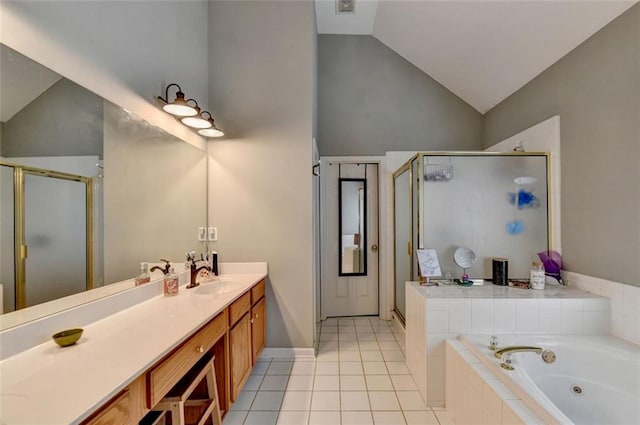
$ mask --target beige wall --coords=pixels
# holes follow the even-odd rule
[[[562,212],[562,241],[565,266],[568,270],[638,286],[640,270],[640,167],[640,5],[636,5],[507,99],[486,114],[484,146],[488,146],[554,115],[560,115],[561,128]]]
[[[221,261],[267,261],[269,269],[267,296],[267,347],[286,347],[311,348],[313,343],[313,282],[312,173],[313,69],[315,64],[313,3],[309,1],[290,2],[213,1],[209,6],[209,97],[212,101],[212,111],[228,135],[223,141],[210,141],[209,224],[218,227],[219,239],[212,247],[219,251]]]

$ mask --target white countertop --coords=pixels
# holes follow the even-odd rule
[[[426,298],[530,298],[534,299],[563,298],[600,298],[599,296],[582,290],[565,286],[555,285],[547,285],[544,290],[522,289],[513,287],[494,285],[491,283],[467,287],[455,284],[450,285],[430,286],[423,286],[416,282],[407,282],[419,293]]]
[[[75,346],[60,348],[51,340],[0,362],[0,423],[4,425],[21,424],[35,425],[79,423],[224,309],[249,288],[266,277],[266,273],[222,274],[219,279],[226,285],[226,292],[212,295],[196,293],[197,288],[188,290],[182,286],[178,295],[173,297],[157,296],[127,309],[85,326],[83,336]],[[217,285],[221,282],[209,282],[200,286]]]

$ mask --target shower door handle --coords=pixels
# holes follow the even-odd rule
[[[378,251],[378,246],[375,244],[374,243],[371,247],[371,251],[375,253],[376,252]]]

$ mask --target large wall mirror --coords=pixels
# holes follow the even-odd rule
[[[200,248],[197,241],[197,228],[206,225],[206,205],[207,153],[171,135],[4,45],[0,45],[1,102],[0,107],[0,281],[2,287],[2,312],[8,313],[80,292],[133,278],[139,271],[139,262],[156,262],[163,258],[182,263],[185,252]]]
[[[367,222],[366,194],[367,188],[366,179],[354,178],[339,178],[339,250],[340,255],[339,268],[339,276],[367,276],[366,236]]]

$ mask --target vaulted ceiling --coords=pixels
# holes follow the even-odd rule
[[[355,0],[355,12],[336,14],[336,0],[315,0],[318,34],[371,34],[482,113],[486,112],[523,86],[634,4],[638,0],[571,0],[567,1],[545,0],[530,1],[518,0],[485,1],[479,0],[460,1],[456,0]]]

